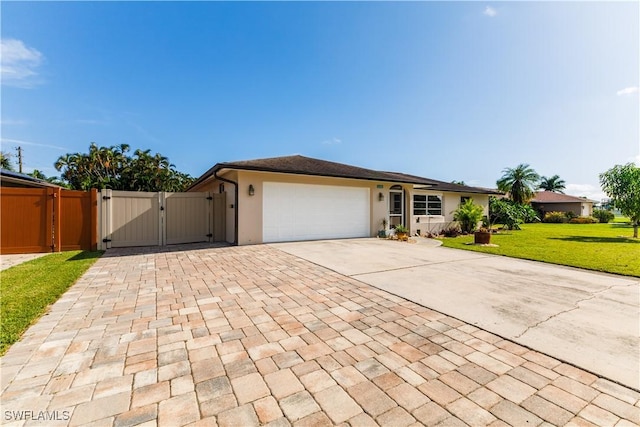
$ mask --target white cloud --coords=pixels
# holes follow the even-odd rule
[[[37,82],[36,78],[38,74],[36,70],[42,62],[44,56],[38,50],[26,46],[22,41],[14,39],[7,39],[5,40],[0,40],[0,50],[1,54],[0,69],[2,84],[5,85],[27,88],[33,87]]]
[[[617,95],[620,96],[628,96],[638,92],[639,90],[640,89],[636,86],[631,86],[633,87],[628,87],[621,90],[617,91]]]
[[[490,17],[493,17],[497,15],[497,10],[487,5],[483,13],[483,14]]]
[[[29,123],[25,120],[5,119],[4,118],[0,120],[0,124],[8,126],[9,125],[25,125]]]
[[[335,138],[336,137],[332,138],[333,139],[323,141],[322,144],[327,145],[335,145],[340,144],[342,143],[341,139]]]
[[[578,197],[586,197],[591,200],[598,201],[607,198],[606,194],[602,191],[600,187],[589,184],[567,184],[564,192],[566,194]]]
[[[64,147],[53,145],[33,142],[22,140],[13,139],[5,138],[0,138],[0,142],[4,145],[8,144],[25,145],[43,147],[47,148],[51,148],[64,151],[69,151],[69,149]]]

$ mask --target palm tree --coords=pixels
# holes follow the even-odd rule
[[[507,168],[503,170],[503,175],[497,182],[498,190],[508,193],[510,198],[516,203],[523,204],[527,203],[534,196],[534,189],[540,178],[539,175],[527,164],[521,164],[514,168]]]
[[[547,177],[543,176],[540,179],[540,183],[537,189],[543,189],[541,190],[555,192],[564,194],[563,190],[566,188],[564,179],[563,181],[557,174],[551,177]]]
[[[0,167],[6,170],[10,171],[14,171],[14,168],[10,157],[12,156],[9,154],[4,152],[0,152]]]

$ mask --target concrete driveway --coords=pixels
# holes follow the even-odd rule
[[[636,389],[640,389],[640,283],[638,279],[510,258],[440,247],[424,238],[417,244],[374,239],[344,240],[286,243],[271,245],[281,250],[479,327],[498,335]]]

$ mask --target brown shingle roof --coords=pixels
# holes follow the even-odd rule
[[[204,174],[191,186],[193,187],[205,180],[216,172],[225,169],[235,169],[295,174],[344,178],[403,183],[428,186],[438,190],[459,192],[478,193],[492,193],[484,189],[459,185],[401,173],[379,171],[297,155],[241,161],[219,163]]]
[[[565,203],[588,202],[594,202],[588,199],[554,192],[550,191],[538,191],[535,195],[531,202],[538,203]]]

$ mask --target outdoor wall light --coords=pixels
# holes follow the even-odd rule
[[[384,201],[384,196],[382,192],[379,192],[378,200],[380,201]]]
[[[251,184],[250,183],[248,190],[249,197],[250,196],[254,196],[255,192],[254,186]]]

